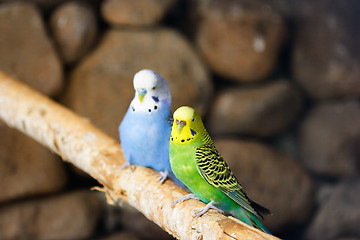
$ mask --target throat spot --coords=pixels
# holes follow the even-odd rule
[[[159,98],[155,96],[152,96],[152,98],[157,104],[159,102]]]

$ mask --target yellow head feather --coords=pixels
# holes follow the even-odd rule
[[[200,138],[200,139],[204,141],[210,139],[208,134],[203,124],[200,114],[194,109],[190,107],[186,106],[182,106],[175,111],[173,116],[174,120],[172,128],[171,137],[171,141],[176,143],[185,144],[189,142],[192,142]]]

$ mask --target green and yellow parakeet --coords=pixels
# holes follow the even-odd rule
[[[269,233],[269,232],[261,223],[258,218],[262,218],[261,213],[266,214],[270,214],[269,210],[261,206],[248,198],[235,176],[215,147],[201,120],[199,113],[191,107],[183,106],[176,110],[173,115],[174,119],[172,127],[169,149],[171,167],[175,176],[189,188],[193,194],[186,195],[176,200],[173,204],[192,198],[199,199],[208,205],[197,214],[199,217],[211,208],[215,209],[219,211],[223,210],[231,214],[242,221],[263,231]]]

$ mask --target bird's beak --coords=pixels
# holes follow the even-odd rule
[[[138,93],[138,97],[141,103],[143,102],[144,96],[145,96],[147,92],[146,89],[142,88],[136,90]]]
[[[180,134],[184,126],[180,124],[177,124],[177,128],[178,134]]]
[[[183,128],[186,124],[186,122],[185,121],[181,121],[177,119],[176,121],[175,119],[175,122],[177,126],[178,135],[179,134],[180,134]]]

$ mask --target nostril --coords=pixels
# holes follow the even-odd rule
[[[135,90],[140,94],[146,94],[147,92],[147,90],[143,88],[140,88]]]
[[[186,121],[182,121],[184,120],[180,121],[180,125],[185,126],[186,126]]]

